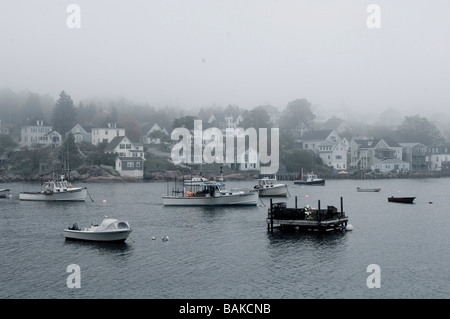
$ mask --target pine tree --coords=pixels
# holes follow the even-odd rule
[[[72,100],[70,96],[63,91],[62,91],[59,96],[52,114],[52,119],[53,129],[57,131],[64,136],[68,132],[74,127],[77,121],[76,118],[76,109]]]

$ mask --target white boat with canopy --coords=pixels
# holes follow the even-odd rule
[[[64,229],[64,235],[67,240],[81,240],[88,241],[111,242],[124,242],[128,237],[132,230],[128,222],[106,217],[105,218],[100,225],[93,225],[80,229],[76,223],[71,227]]]

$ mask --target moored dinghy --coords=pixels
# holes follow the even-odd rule
[[[360,192],[379,192],[381,189],[381,187],[375,188],[365,188],[357,187],[357,191]]]
[[[64,229],[64,235],[67,240],[80,240],[87,241],[110,242],[124,242],[128,237],[132,230],[128,222],[106,217],[105,218],[100,225],[93,225],[80,229],[76,223],[71,227]]]
[[[401,203],[412,204],[415,198],[416,197],[398,197],[390,196],[392,197],[388,197],[388,202],[394,202]]]

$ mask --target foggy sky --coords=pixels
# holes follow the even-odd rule
[[[302,98],[328,109],[343,107],[355,111],[394,108],[407,113],[418,112],[424,108],[435,112],[449,109],[450,103],[450,18],[450,0],[387,1],[325,0],[141,0],[122,1],[100,0],[40,0],[0,1],[0,88],[31,91],[56,97],[64,89],[75,101],[97,97],[122,97],[141,103],[146,102],[154,106],[177,106],[185,108],[233,104],[246,109],[268,103],[282,109],[291,101]],[[78,4],[81,10],[80,29],[70,29],[65,22],[70,14],[65,11],[70,3]],[[381,7],[381,28],[369,29],[366,22],[370,14],[365,10],[373,2]]]

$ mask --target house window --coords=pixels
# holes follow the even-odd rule
[[[131,149],[131,144],[126,144],[126,149]]]
[[[140,167],[140,162],[136,162],[136,167]]]
[[[127,162],[127,167],[130,168],[134,168],[134,162]]]
[[[125,149],[125,144],[120,144],[120,149]]]

